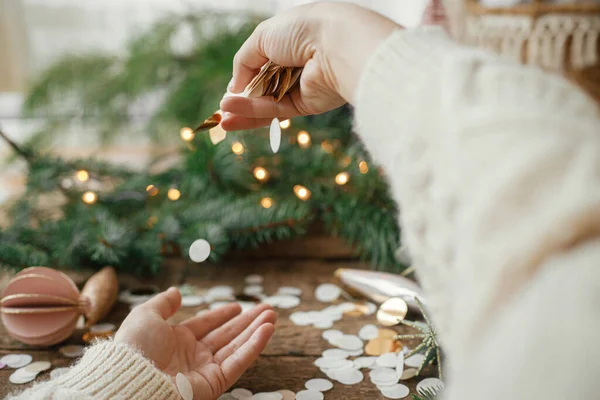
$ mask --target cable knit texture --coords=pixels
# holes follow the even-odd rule
[[[66,374],[56,379],[36,385],[20,394],[7,398],[7,400],[152,400],[176,400],[180,398],[176,388],[170,378],[158,370],[152,363],[136,350],[124,344],[111,341],[103,341],[89,348],[79,362]]]
[[[463,400],[591,398],[600,392],[600,382],[589,375],[600,370],[600,350],[582,337],[600,331],[600,243],[592,240],[600,235],[600,122],[597,105],[578,88],[558,76],[508,62],[484,51],[457,46],[439,27],[394,32],[373,54],[355,95],[357,128],[371,153],[387,172],[394,196],[400,203],[403,238],[424,289],[429,310],[440,331],[440,338],[448,355],[449,385],[446,398]],[[558,363],[569,361],[566,375]],[[568,338],[569,346],[561,344]]]

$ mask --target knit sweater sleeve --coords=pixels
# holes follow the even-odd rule
[[[24,392],[8,397],[7,400],[134,400],[176,400],[180,399],[177,389],[169,377],[162,373],[147,359],[136,350],[126,345],[110,341],[103,341],[89,348],[79,362],[67,373],[56,379],[37,384]]]
[[[600,124],[597,105],[580,90],[559,76],[506,61],[486,52],[457,45],[439,28],[429,27],[395,32],[375,50],[359,82],[355,99],[357,129],[373,157],[386,171],[393,195],[399,201],[403,243],[411,257],[426,295],[428,309],[438,329],[451,366],[463,363],[486,336],[500,314],[539,277],[551,257],[560,255],[564,268],[577,268],[569,263],[573,249],[600,233]],[[529,323],[537,323],[533,306]],[[588,251],[589,257],[597,257],[600,252]]]

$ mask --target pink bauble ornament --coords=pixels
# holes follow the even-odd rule
[[[9,334],[14,338],[26,344],[47,346],[62,342],[73,333],[80,315],[86,315],[88,325],[92,325],[106,315],[116,300],[118,289],[118,284],[115,272],[111,267],[106,267],[90,278],[84,287],[81,294],[73,281],[63,273],[47,267],[31,267],[19,272],[8,284],[3,291],[0,303],[0,311],[2,315],[2,320]]]

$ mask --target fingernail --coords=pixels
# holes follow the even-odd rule
[[[227,86],[227,91],[229,92],[233,92],[234,82],[234,78],[232,77]]]

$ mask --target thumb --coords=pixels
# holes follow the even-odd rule
[[[178,289],[174,287],[172,287],[167,290],[159,294],[141,305],[144,309],[152,311],[160,315],[163,319],[167,319],[174,315],[181,306],[181,295]]]

